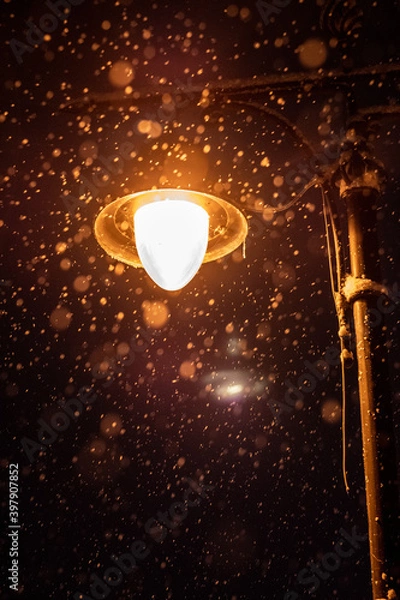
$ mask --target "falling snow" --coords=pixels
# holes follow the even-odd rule
[[[337,320],[330,286],[321,192],[312,184],[316,175],[326,175],[338,195],[333,178],[349,112],[375,106],[393,107],[373,118],[375,154],[386,168],[386,188],[377,208],[381,279],[399,296],[399,90],[392,71],[372,68],[399,62],[398,3],[371,2],[347,32],[345,18],[329,20],[330,1],[281,2],[267,19],[265,3],[144,2],[140,0],[51,2],[2,0],[1,7],[3,52],[0,121],[2,132],[0,233],[2,344],[0,376],[4,437],[2,465],[5,474],[10,462],[19,464],[19,585],[22,598],[135,598],[161,600],[292,600],[309,597],[311,585],[299,582],[298,573],[323,560],[345,533],[367,532],[356,371],[347,371],[349,496],[344,489],[341,465],[341,377],[337,359]],[[219,261],[205,264],[184,290],[169,293],[157,287],[142,269],[134,269],[108,256],[94,239],[93,224],[101,208],[120,196],[154,187],[178,187],[204,191],[235,203],[249,220],[247,244]],[[370,599],[368,543],[362,540],[352,555],[314,581],[316,599]],[[389,351],[390,390],[400,453],[398,308],[381,316]],[[104,575],[121,555],[134,551],[138,569],[105,582]],[[390,539],[391,575],[400,580],[398,539]],[[324,360],[329,372],[323,381],[312,375],[316,362]],[[4,599],[15,595],[4,583]],[[9,541],[1,539],[7,557]]]

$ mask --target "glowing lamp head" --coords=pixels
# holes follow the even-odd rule
[[[157,201],[141,206],[134,214],[134,224],[135,240],[138,254],[143,267],[154,282],[163,289],[170,291],[175,291],[181,289],[191,281],[201,266],[207,249],[209,228],[209,217],[206,210],[194,203],[183,200],[167,200]]]
[[[209,194],[188,189],[164,188],[140,191],[121,197],[106,205],[97,216],[94,226],[94,232],[99,245],[114,259],[137,268],[144,268],[155,283],[166,290],[171,291],[179,290],[191,281],[202,264],[220,259],[232,252],[245,241],[248,230],[246,217],[232,203]]]

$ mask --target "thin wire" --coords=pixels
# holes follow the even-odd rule
[[[323,203],[323,212],[327,246],[331,289],[333,294],[337,316],[339,321],[340,328],[340,315],[337,307],[336,300],[337,296],[340,292],[341,278],[341,268],[340,245],[332,210],[329,200],[325,192],[323,185],[320,186]],[[348,494],[350,489],[348,484],[346,466],[346,383],[344,353],[345,347],[343,337],[340,336],[341,379],[342,413],[342,473],[346,491]],[[334,268],[332,258],[332,253],[331,242],[329,232],[331,228],[334,240],[335,260],[335,269],[337,276],[337,282],[338,290],[335,289],[335,283]],[[330,223],[328,223],[328,214],[330,219]]]
[[[290,135],[299,141],[302,147],[306,150],[310,157],[315,156],[316,150],[312,145],[309,140],[298,126],[290,121],[288,118],[281,113],[275,110],[257,102],[233,99],[228,103],[231,105],[235,104],[237,105],[249,107],[264,113],[273,118],[281,124],[288,130]]]
[[[346,391],[346,384],[345,365],[344,354],[345,346],[343,336],[340,336],[341,358],[341,378],[342,386],[341,384],[342,406],[342,470],[346,491],[349,494],[350,489],[348,484],[346,466],[346,453],[347,449],[346,434],[346,398],[347,400]],[[334,218],[331,204],[327,196],[327,203],[331,222],[334,241],[337,278],[337,283],[338,291],[340,292],[342,280],[341,267],[340,244]]]
[[[327,198],[328,202],[327,202],[331,224],[332,224],[332,230],[334,242],[335,254],[336,267],[337,279],[337,290],[340,291],[341,287],[342,280],[341,265],[341,248],[336,227],[331,204],[329,200],[329,197],[325,194]]]
[[[343,345],[343,341],[341,338],[341,374],[342,384],[341,388],[342,394],[342,471],[346,492],[349,493],[350,489],[347,478],[346,461],[347,448],[346,431],[346,388],[345,384],[346,380],[345,369],[345,364],[344,359],[342,353]]]
[[[301,199],[308,190],[316,186],[321,185],[321,179],[316,176],[297,194],[296,193],[295,197],[286,204],[278,207],[273,207],[272,205],[266,204],[265,206],[270,209],[274,212],[278,213],[286,210],[290,208]],[[251,210],[251,208],[248,209]]]
[[[282,212],[290,208],[301,199],[306,192],[311,188],[322,184],[322,180],[315,176],[291,201],[284,205],[278,207],[274,207],[271,205],[266,204],[265,207],[276,213]],[[246,207],[246,210],[250,212],[257,213],[252,215],[252,218],[257,219],[265,227],[265,221],[256,214],[260,211],[252,211],[251,207]],[[244,208],[237,202],[233,199],[231,197],[228,201],[241,210]]]
[[[327,246],[328,259],[330,280],[331,289],[334,301],[336,296],[337,291],[335,288],[335,281],[333,264],[332,259],[331,241],[330,240],[328,218],[327,200],[324,188],[322,185],[320,187],[322,196],[323,204],[323,213],[325,229],[325,234]],[[336,306],[336,300],[335,302],[335,308]]]

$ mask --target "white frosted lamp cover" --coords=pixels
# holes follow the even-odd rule
[[[208,241],[209,217],[206,211],[200,206],[189,201],[168,199],[161,201],[157,201],[143,205],[134,213],[134,228],[137,251],[141,262],[144,268],[153,281],[162,288],[169,291],[179,290],[189,283],[201,266],[207,249]]]

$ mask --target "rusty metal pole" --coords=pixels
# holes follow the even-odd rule
[[[385,556],[380,474],[379,451],[378,447],[371,346],[371,325],[369,313],[369,301],[378,286],[368,279],[365,262],[364,249],[364,238],[360,211],[367,208],[371,211],[380,195],[382,178],[380,170],[369,157],[366,144],[361,143],[353,129],[349,137],[352,142],[342,154],[340,173],[340,194],[347,208],[348,231],[351,273],[346,284],[346,300],[352,305],[356,343],[360,411],[367,514],[373,600],[387,600],[388,596]]]
[[[353,300],[353,312],[358,369],[359,395],[365,484],[368,526],[373,598],[373,600],[387,599],[384,578],[385,569],[384,550],[384,541],[382,523],[382,509],[379,470],[375,406],[374,401],[374,390],[371,359],[370,326],[368,310],[368,301],[363,298]],[[351,275],[355,278],[366,278],[362,242],[363,238],[359,216],[359,202],[370,201],[365,196],[365,190],[353,188],[346,192],[345,197],[348,214],[348,229],[351,269]]]

